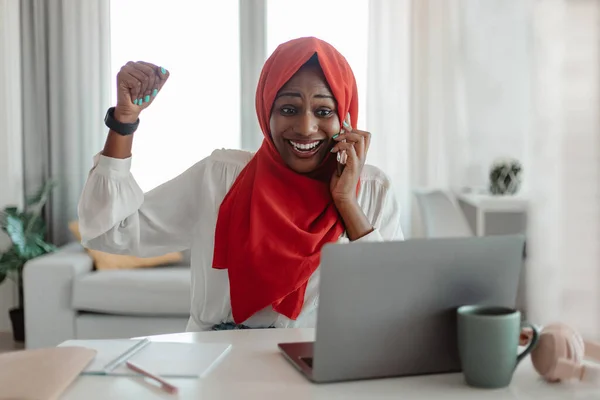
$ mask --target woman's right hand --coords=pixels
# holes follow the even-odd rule
[[[140,113],[151,104],[166,82],[169,76],[169,72],[163,68],[150,63],[138,61],[140,62],[129,62],[123,66],[117,75],[117,103],[114,114],[116,120],[123,123],[136,123]]]

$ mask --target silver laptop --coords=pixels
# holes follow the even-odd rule
[[[523,260],[525,239],[522,235],[410,240],[400,242],[329,244],[323,248],[321,260],[320,295],[315,341],[308,343],[281,343],[279,348],[289,361],[313,382],[324,382],[456,372],[460,371],[456,334],[456,307],[465,304],[485,304],[515,307]]]

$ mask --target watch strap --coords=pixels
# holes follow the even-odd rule
[[[106,126],[115,132],[121,135],[125,136],[133,134],[137,129],[140,121],[139,117],[135,123],[122,123],[115,119],[114,115],[115,107],[110,107],[107,111],[104,121]]]

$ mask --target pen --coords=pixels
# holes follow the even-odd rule
[[[179,391],[177,387],[169,383],[157,375],[152,373],[145,370],[141,367],[135,364],[130,361],[126,361],[126,366],[132,370],[143,375],[144,376],[154,380],[160,384],[162,389],[168,393],[175,394]]]
[[[130,358],[150,343],[149,339],[145,338],[132,347],[124,353],[119,356],[115,359],[108,363],[104,368],[104,373],[108,374],[114,370],[117,367]]]

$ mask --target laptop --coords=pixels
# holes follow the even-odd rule
[[[515,307],[523,260],[525,240],[523,235],[422,239],[392,242],[329,244],[323,247],[321,258],[319,306],[317,316],[315,342],[281,343],[278,348],[290,362],[311,381],[318,383],[365,379],[460,372],[455,315],[457,307],[466,304],[484,304]]]

